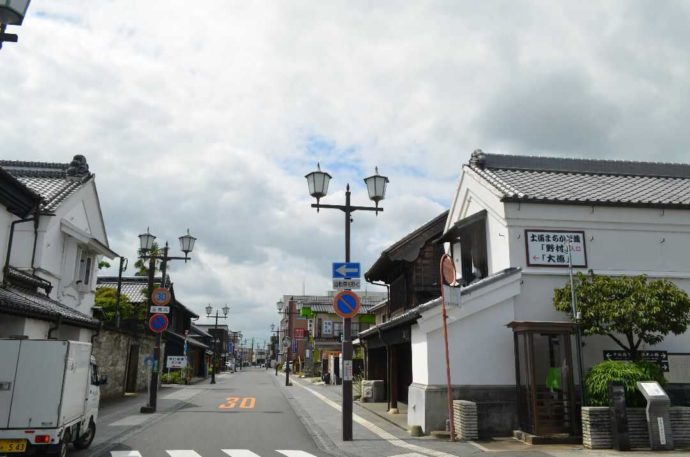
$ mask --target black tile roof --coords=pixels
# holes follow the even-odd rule
[[[66,199],[94,176],[89,172],[85,157],[77,155],[70,163],[56,163],[0,160],[0,167],[33,192],[41,196],[43,200],[41,210],[47,212],[52,212]]]
[[[121,293],[127,296],[127,297],[132,304],[141,304],[146,302],[147,298],[143,291],[148,287],[148,277],[144,276],[131,276],[122,278]],[[107,288],[117,289],[118,276],[103,276],[97,278],[97,282],[96,289]],[[188,308],[177,299],[174,288],[169,275],[166,275],[166,287],[170,287],[174,304],[195,318],[199,317],[196,313]],[[154,284],[161,284],[161,277],[154,277]]]
[[[98,320],[50,298],[45,295],[16,287],[9,286],[7,287],[0,287],[0,311],[10,314],[37,318],[47,320],[56,320],[61,317],[64,324],[74,325],[87,328],[98,328],[100,324]]]
[[[486,154],[478,149],[473,153],[467,166],[503,194],[502,201],[541,203],[557,203],[616,206],[630,206],[690,209],[690,164],[583,159]]]
[[[307,307],[311,309],[313,313],[326,313],[335,314],[333,307],[332,300],[327,303],[306,303],[298,304],[297,309],[300,310],[304,307]],[[369,314],[374,305],[375,304],[368,304],[362,303],[360,309],[359,314]]]
[[[148,278],[145,276],[133,276],[129,277],[123,277],[122,280],[121,293],[127,296],[130,302],[134,304],[140,304],[146,302],[147,298],[143,291],[148,287]],[[110,288],[117,289],[118,276],[103,276],[97,278],[97,289],[104,288]],[[161,284],[161,277],[157,277],[153,279],[155,284]]]
[[[404,261],[411,262],[417,259],[421,249],[428,241],[436,239],[442,235],[448,215],[449,209],[442,213],[411,232],[384,250],[376,261],[363,276],[368,281],[387,281],[390,270],[394,262]]]

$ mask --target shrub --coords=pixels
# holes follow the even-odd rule
[[[641,407],[646,405],[646,401],[641,393],[637,390],[636,381],[658,381],[662,386],[666,384],[661,368],[654,364],[642,361],[635,362],[615,361],[604,361],[591,368],[585,378],[588,406],[608,406],[608,384],[612,381],[620,381],[624,383],[626,403],[627,407]]]

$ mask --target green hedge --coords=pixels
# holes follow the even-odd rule
[[[608,406],[608,384],[612,381],[622,381],[625,387],[626,405],[630,407],[642,407],[646,405],[646,401],[635,385],[639,381],[656,381],[663,386],[666,382],[661,369],[658,365],[642,361],[637,362],[615,361],[604,361],[591,368],[585,378],[588,406]]]

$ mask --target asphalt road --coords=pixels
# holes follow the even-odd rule
[[[322,456],[310,435],[287,401],[282,391],[278,389],[264,369],[250,368],[239,372],[218,377],[217,384],[211,385],[207,382],[175,390],[167,395],[169,399],[184,399],[172,411],[157,415],[135,427],[136,422],[142,420],[142,415],[134,414],[111,423],[100,424],[100,428],[107,427],[128,427],[129,432],[110,443],[109,449],[106,453],[72,452],[73,456],[100,455],[118,457],[230,457],[280,456],[299,457]]]

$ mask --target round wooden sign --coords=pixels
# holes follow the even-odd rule
[[[443,254],[441,261],[441,271],[444,283],[447,285],[453,285],[456,281],[456,270],[452,258],[446,254]]]

